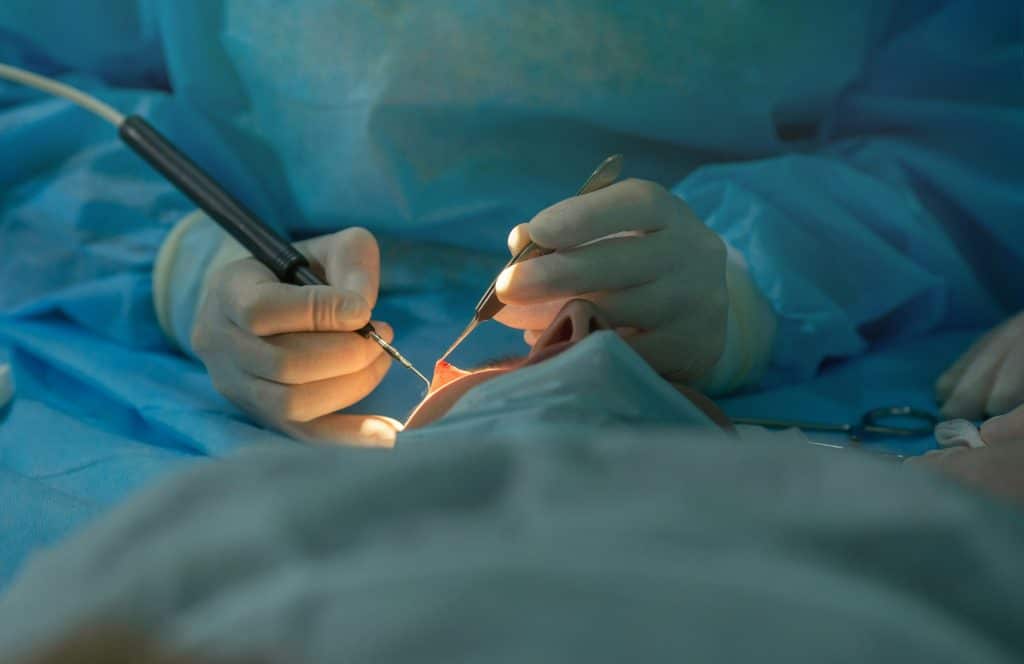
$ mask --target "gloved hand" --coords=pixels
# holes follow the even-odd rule
[[[977,441],[979,437],[972,424],[963,420],[940,424],[936,433],[941,445],[950,444],[940,436],[940,429],[948,425],[949,430],[964,429],[955,437],[968,443],[930,452],[922,456],[908,459],[907,463],[933,469],[969,485],[997,496],[1024,503],[1024,404],[1010,412],[986,421],[980,429],[981,447],[969,447],[970,441]]]
[[[1024,311],[991,330],[965,352],[936,382],[936,398],[943,403],[942,414],[948,417],[978,419],[985,415],[1000,415],[1024,403]]]
[[[982,424],[980,431],[981,438],[987,445],[996,446],[1011,443],[1018,443],[1024,446],[1024,404],[1007,413],[991,418]]]
[[[582,196],[569,198],[539,213],[530,222],[516,227],[509,236],[509,248],[514,255],[531,240],[557,252],[519,263],[503,272],[496,281],[497,296],[507,306],[495,318],[508,326],[524,330],[525,341],[532,346],[569,298],[582,298],[594,302],[635,349],[662,375],[676,383],[693,383],[707,377],[726,349],[728,323],[732,324],[733,285],[727,281],[726,244],[700,221],[682,200],[654,182],[630,179]],[[730,377],[722,382],[731,384],[739,374],[749,375],[754,364],[766,358],[774,326],[739,341],[742,348],[734,349],[743,359],[731,362]],[[740,327],[755,327],[747,305],[735,323]],[[754,359],[751,340],[769,342],[757,348],[758,357]],[[758,300],[754,307],[768,307]],[[742,278],[750,281],[743,267]],[[745,289],[756,291],[751,282]],[[712,394],[726,390],[708,389]],[[760,294],[745,299],[756,301]]]
[[[258,419],[297,438],[373,445],[393,443],[398,424],[389,418],[336,413],[367,396],[382,380],[392,361],[377,344],[352,332],[366,324],[376,301],[379,282],[379,250],[374,237],[365,229],[353,228],[295,244],[331,286],[293,286],[280,283],[270,270],[251,257],[229,263],[208,279],[210,284],[192,328],[191,346],[207,367],[216,389]],[[387,323],[373,321],[377,332],[389,342],[394,335]]]

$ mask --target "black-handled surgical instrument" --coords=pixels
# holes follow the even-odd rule
[[[122,140],[209,215],[220,226],[277,276],[280,281],[297,285],[328,285],[311,268],[308,259],[288,242],[232,197],[197,165],[140,116],[127,116],[117,128]],[[393,358],[420,378],[429,386],[431,382],[409,362],[398,350],[379,335],[371,324],[367,324],[355,332],[377,343]]]
[[[306,258],[286,240],[230,195],[204,171],[140,116],[125,116],[109,105],[67,84],[0,62],[0,77],[71,101],[116,127],[123,142],[138,154],[195,203],[283,282],[298,285],[328,285],[315,274]],[[379,335],[370,323],[354,332],[377,343],[389,355],[424,381],[429,389],[430,381],[409,362],[398,350]]]

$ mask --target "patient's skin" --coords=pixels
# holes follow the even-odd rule
[[[163,645],[143,631],[132,628],[108,626],[93,626],[68,635],[51,645],[22,660],[21,664],[227,664],[257,664],[254,659],[237,660],[209,659],[199,655],[181,653]]]
[[[468,390],[496,377],[526,366],[533,365],[551,358],[566,350],[596,331],[613,329],[595,305],[585,300],[576,299],[569,301],[542,334],[526,357],[507,361],[495,366],[473,371],[464,371],[444,361],[437,362],[429,393],[409,417],[405,425],[406,429],[422,428],[444,416]],[[727,430],[731,430],[732,426],[728,419],[712,401],[698,392],[685,386],[674,385],[714,422]]]

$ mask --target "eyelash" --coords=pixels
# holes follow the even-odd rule
[[[478,370],[496,368],[511,362],[520,360],[523,358],[517,355],[508,355],[504,356],[500,356],[483,362],[476,366],[474,366],[472,370]]]

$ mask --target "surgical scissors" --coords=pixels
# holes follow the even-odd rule
[[[864,413],[858,422],[852,423],[834,424],[796,420],[747,417],[735,417],[731,420],[737,424],[755,425],[776,429],[797,428],[801,430],[845,434],[851,442],[858,443],[866,439],[923,437],[932,435],[934,428],[939,421],[937,417],[929,412],[908,406],[886,406],[872,409]],[[886,423],[894,419],[914,422],[911,424]]]
[[[496,296],[496,276],[475,307],[473,318],[440,359],[445,360],[481,322],[492,319],[505,305]],[[596,191],[608,186],[617,180],[622,170],[623,158],[622,154],[615,154],[606,158],[591,174],[574,196],[579,196]],[[511,258],[502,271],[522,261],[552,253],[553,250],[540,247],[531,241]]]

